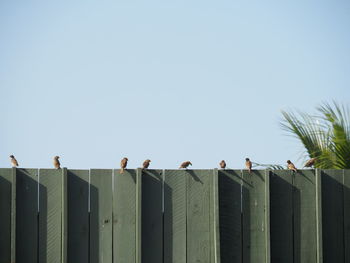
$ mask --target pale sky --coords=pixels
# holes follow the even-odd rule
[[[253,162],[284,164],[288,158],[300,166],[303,149],[298,141],[285,135],[279,125],[281,110],[296,109],[311,113],[320,102],[334,100],[350,104],[350,1],[340,1],[129,1],[24,1],[2,0],[0,7],[0,167],[10,167],[8,155],[14,154],[22,167],[51,168],[53,155],[60,155],[62,165],[71,168],[118,168],[121,157],[129,157],[129,168],[137,168],[147,158],[152,160],[150,168],[177,168],[182,161],[191,160],[195,169],[217,167],[220,160],[225,159],[229,167],[240,169],[244,167],[244,157],[250,157]]]

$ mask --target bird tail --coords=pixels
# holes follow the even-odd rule
[[[121,167],[120,174],[124,173],[124,168],[122,168]]]

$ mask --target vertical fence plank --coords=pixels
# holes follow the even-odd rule
[[[221,263],[242,262],[242,227],[241,204],[242,201],[241,196],[241,187],[242,183],[240,170],[218,170],[219,198],[219,210],[220,232],[220,241]]]
[[[187,200],[187,178],[188,174],[187,171],[173,170],[165,170],[164,173],[164,263],[186,263],[186,253],[187,241],[186,236],[187,230],[186,220]]]
[[[210,204],[209,199],[212,171],[210,170],[187,170],[188,175],[187,196],[187,262],[210,262],[210,215]]]
[[[62,244],[61,239],[62,233],[62,214],[63,210],[62,199],[63,175],[63,169],[40,169],[39,172],[39,249],[39,263],[60,263],[62,260]]]
[[[162,183],[163,183],[161,170],[143,170],[142,173],[142,262],[163,263],[163,210],[162,205],[163,193],[162,195],[163,190]]]
[[[263,170],[258,171],[256,170],[249,173],[245,169],[242,174],[243,185],[242,192],[243,199],[242,203],[243,219],[243,263],[259,263],[266,262],[268,246],[268,242],[266,239],[267,224],[266,219],[266,212],[268,204],[266,201],[266,183],[267,183],[265,171]]]
[[[284,170],[275,170],[270,172],[270,225],[271,233],[270,237],[271,247],[271,262],[277,262],[292,263],[294,262],[293,257],[293,191],[292,172]]]
[[[343,170],[344,178],[343,184],[344,184],[344,234],[343,232],[344,240],[345,262],[350,262],[350,170]]]
[[[16,180],[17,184],[16,191],[16,262],[18,263],[37,262],[38,258],[37,250],[38,251],[38,201],[38,169],[20,169],[22,168],[16,170]]]
[[[344,196],[343,189],[343,170],[322,170],[322,220],[323,242],[323,257],[326,262],[344,262],[344,241],[343,237],[344,227],[344,219],[343,215],[344,211],[344,205],[343,200]]]
[[[0,230],[0,263],[6,263],[11,261],[11,227],[12,197],[12,169],[1,168],[0,171]]]
[[[316,256],[317,254],[317,236],[316,203],[316,189],[315,170],[300,170],[293,175],[294,180],[293,184],[295,188],[293,199],[294,213],[294,262],[306,262],[310,263],[317,262]]]
[[[220,231],[219,208],[219,176],[218,169],[214,169],[213,171],[213,175],[211,179],[210,190],[210,243],[210,247],[211,255],[210,262],[215,263],[221,263],[220,252]]]
[[[322,222],[322,184],[320,168],[315,170],[316,182],[316,240],[317,238],[316,247],[317,252],[316,254],[317,260],[316,258],[317,263],[323,263],[323,243]]]
[[[91,169],[90,172],[90,263],[112,263],[112,189],[112,169]]]
[[[68,262],[81,263],[86,263],[89,259],[89,213],[88,209],[89,197],[89,170],[68,170],[68,198],[68,256]]]
[[[122,175],[119,170],[114,170],[114,183],[113,206],[113,241],[114,263],[132,263],[136,262],[137,254],[136,256],[137,232],[137,226],[138,222],[136,213],[137,211],[137,193],[136,195],[137,187],[137,170],[126,169]]]

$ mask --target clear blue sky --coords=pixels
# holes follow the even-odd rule
[[[102,1],[3,1],[0,5],[0,167],[9,167],[9,154],[14,154],[22,167],[51,167],[53,155],[60,155],[63,166],[74,168],[117,168],[122,157],[129,157],[129,168],[138,167],[146,157],[152,159],[152,168],[177,168],[182,161],[191,160],[194,168],[213,168],[224,158],[230,167],[243,168],[245,156],[256,162],[285,164],[287,159],[297,162],[302,150],[299,142],[286,136],[279,126],[282,109],[298,109],[311,112],[320,102],[335,99],[346,104],[350,102],[350,1],[329,1]]]

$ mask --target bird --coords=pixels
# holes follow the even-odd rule
[[[147,169],[149,167],[151,160],[150,159],[146,159],[143,163],[143,169]]]
[[[312,158],[306,162],[304,166],[305,167],[310,167],[314,166],[314,165],[317,160],[317,158]]]
[[[128,158],[124,157],[121,161],[120,164],[121,168],[120,173],[123,173],[125,168],[127,167]]]
[[[287,165],[288,169],[293,171],[296,172],[297,172],[297,170],[294,164],[289,160],[287,160]]]
[[[60,169],[61,168],[60,165],[59,158],[61,157],[57,156],[54,156],[53,160],[53,164],[56,169]]]
[[[186,161],[182,163],[179,168],[180,170],[182,168],[187,169],[187,168],[190,164],[192,167],[192,163],[190,161]]]
[[[13,156],[15,155],[10,155],[10,157],[9,155],[12,167],[18,167],[19,165],[15,157]]]
[[[219,164],[222,169],[225,169],[226,167],[226,163],[223,159]]]
[[[245,165],[249,172],[250,173],[251,173],[252,165],[252,163],[249,158],[246,158],[245,161]]]

